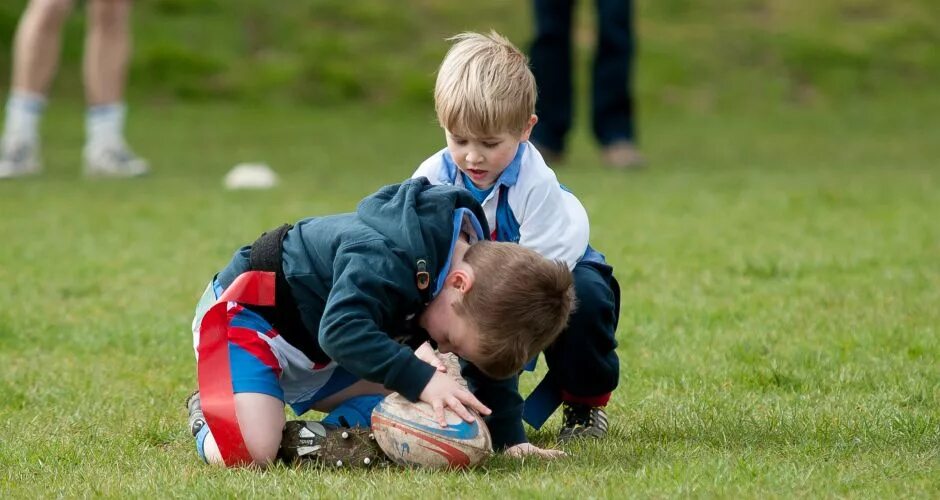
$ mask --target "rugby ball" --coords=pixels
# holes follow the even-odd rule
[[[488,428],[476,412],[468,409],[476,418],[473,423],[467,423],[455,413],[445,409],[446,427],[442,427],[436,420],[432,406],[422,401],[412,403],[398,393],[392,393],[376,406],[371,416],[372,430],[377,443],[391,460],[401,465],[434,468],[467,468],[478,464],[492,454],[492,442]]]

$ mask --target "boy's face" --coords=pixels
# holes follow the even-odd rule
[[[521,134],[506,132],[484,137],[477,137],[465,132],[445,129],[445,134],[448,150],[458,167],[471,181],[477,188],[486,189],[494,185],[499,176],[508,166],[516,154],[519,144],[528,140],[533,127],[538,120],[533,114]]]
[[[441,354],[452,352],[463,359],[473,362],[478,361],[480,357],[479,352],[480,333],[476,325],[467,318],[458,314],[454,306],[472,285],[472,270],[468,273],[466,269],[456,269],[449,274],[444,288],[428,306],[419,319],[419,323],[436,343]]]

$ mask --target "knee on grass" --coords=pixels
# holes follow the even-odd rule
[[[264,433],[254,432],[243,435],[245,444],[254,466],[264,467],[274,462],[277,457],[282,435],[282,428],[274,432],[270,430]],[[224,460],[213,435],[208,426],[204,426],[196,436],[197,453],[204,462],[214,465],[224,465]]]

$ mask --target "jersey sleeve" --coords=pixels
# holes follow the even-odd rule
[[[482,403],[491,409],[492,413],[484,418],[491,435],[494,450],[499,451],[527,441],[522,419],[524,401],[518,390],[518,375],[502,380],[493,379],[485,375],[474,365],[461,359],[461,375],[467,380],[469,388]]]
[[[572,270],[584,254],[587,248],[590,230],[588,217],[584,208],[574,195],[562,189],[553,173],[543,175],[523,192],[522,212],[518,215],[520,236],[519,244],[536,251],[550,259],[564,261]]]
[[[442,171],[444,167],[444,162],[442,156],[443,152],[439,152],[424,160],[412,175],[412,178],[426,177],[434,185],[442,184],[440,180]]]
[[[338,252],[334,264],[334,280],[321,321],[318,338],[321,347],[328,356],[353,375],[382,385],[401,394],[411,401],[416,401],[434,373],[435,368],[417,358],[411,349],[394,341],[381,326],[392,323],[397,315],[404,315],[402,305],[410,301],[408,286],[413,286],[410,281],[402,282],[400,272],[394,268],[394,259],[381,243],[362,243],[351,249]]]

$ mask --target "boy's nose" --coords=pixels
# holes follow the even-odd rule
[[[481,163],[484,157],[478,153],[474,151],[469,151],[466,155],[466,162],[473,164]]]

